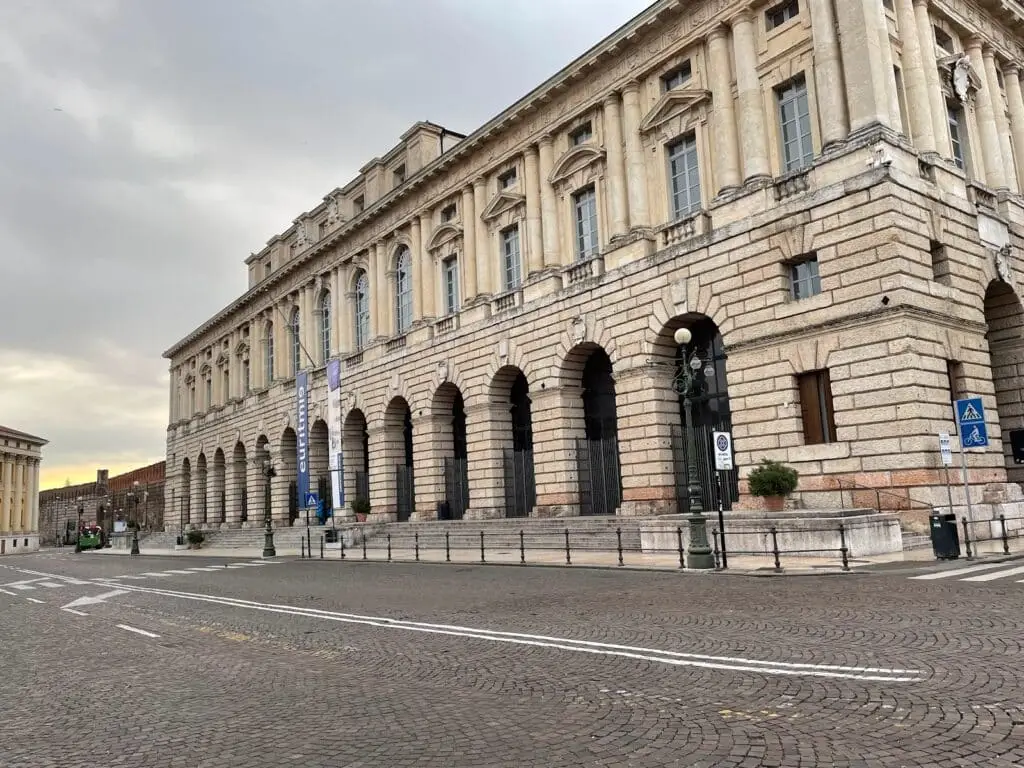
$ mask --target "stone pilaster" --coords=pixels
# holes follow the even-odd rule
[[[226,467],[218,467],[215,457],[208,470],[207,481],[207,488],[205,504],[206,514],[206,522],[212,526],[226,521],[226,514],[222,506],[222,494],[226,491],[225,484]]]
[[[627,174],[627,185],[630,215],[630,224],[632,229],[648,229],[651,225],[649,208],[646,160],[640,134],[640,126],[642,115],[640,100],[640,83],[632,80],[623,90],[623,125]]]
[[[422,241],[422,233],[419,216],[414,216],[410,223],[410,229],[413,297],[412,318],[414,323],[422,322],[424,315],[424,297],[426,272],[423,268],[424,264]]]
[[[848,118],[844,98],[845,86],[838,38],[836,32],[836,22],[831,0],[810,0],[809,6],[814,50],[814,69],[822,145],[824,150],[845,140],[849,130]]]
[[[949,158],[952,152],[945,99],[942,92],[937,63],[936,47],[933,28],[928,8],[929,0],[913,0],[922,66],[926,84],[930,115],[932,120],[933,136],[936,151],[943,157]]]
[[[897,15],[902,43],[902,67],[911,133],[914,143],[921,152],[936,152],[936,145],[922,49],[912,0],[895,0]]]
[[[478,287],[477,300],[486,300],[491,294],[500,292],[501,286],[494,283],[498,270],[494,269],[494,263],[495,256],[489,247],[487,226],[480,217],[487,205],[486,194],[486,180],[482,177],[477,177],[473,182],[473,193],[476,219],[475,234],[475,240],[476,266],[478,278]]]
[[[202,525],[205,521],[205,497],[206,483],[196,464],[192,471],[189,488],[189,500],[188,513],[186,517],[186,524]]]
[[[257,453],[252,462],[247,464],[245,471],[246,475],[246,486],[248,518],[246,524],[253,527],[263,524],[266,511],[266,495],[265,491],[267,479],[264,475],[261,463],[264,457]]]
[[[467,423],[468,473],[470,481],[469,507],[465,516],[469,519],[488,519],[504,517],[503,477],[501,437],[503,422],[498,403],[485,402],[466,409]]]
[[[27,522],[24,518],[24,464],[20,457],[14,457],[14,464],[13,496],[12,511],[12,516],[11,529],[17,532],[24,532]]]
[[[331,311],[331,351],[334,356],[348,350],[343,344],[344,340],[342,328],[346,321],[344,314],[347,308],[346,297],[346,287],[343,280],[343,268],[339,266],[330,271]]]
[[[606,96],[603,102],[604,127],[607,159],[607,186],[611,219],[611,238],[625,235],[629,228],[622,116],[619,93],[613,91]]]
[[[472,186],[465,186],[462,191],[463,251],[459,265],[464,293],[462,297],[463,306],[468,306],[478,293],[477,271],[476,236],[476,228],[483,225],[478,220],[474,199],[474,195]]]
[[[527,257],[528,275],[533,275],[543,270],[544,265],[543,244],[543,234],[541,218],[541,183],[539,164],[539,152],[536,145],[529,145],[524,152],[524,165],[526,204],[526,238],[524,242]]]
[[[712,115],[715,145],[714,162],[716,177],[716,193],[721,194],[738,188],[741,184],[740,167],[735,108],[732,90],[731,58],[729,49],[728,30],[725,26],[717,26],[708,34],[708,53],[711,65],[709,73],[713,107]]]
[[[422,213],[419,218],[420,237],[419,270],[418,280],[423,281],[422,314],[422,319],[428,322],[433,321],[437,316],[438,270],[433,261],[433,257],[427,247],[427,241],[431,233],[432,220],[429,213]]]
[[[246,498],[247,474],[247,464],[244,458],[237,460],[233,448],[225,459],[226,463],[225,470],[225,496],[224,509],[225,515],[224,522],[232,526],[236,526],[240,523],[243,501],[248,502]]]
[[[414,437],[418,431],[420,440],[414,440],[415,492],[415,519],[425,520],[436,519],[437,505],[445,499],[444,472],[444,459],[453,455],[453,444],[450,416],[432,414],[416,420],[421,428],[414,431]]]
[[[392,326],[389,322],[389,315],[392,304],[390,288],[387,277],[388,267],[388,256],[385,242],[378,242],[375,247],[374,275],[371,284],[371,310],[374,320],[371,337],[386,337],[391,335]]]
[[[903,125],[896,79],[895,74],[895,62],[887,17],[881,2],[875,2],[880,20],[880,24],[878,28],[879,42],[879,49],[882,67],[887,76],[883,79],[890,117],[892,126],[899,129],[905,135],[909,135],[910,131],[909,127]]]
[[[1002,170],[1004,175],[1004,184],[1012,192],[1016,194],[1019,190],[1012,144],[1012,140],[1009,121],[1007,117],[1005,104],[999,82],[994,52],[991,48],[986,46],[983,52],[985,82],[990,91],[994,118],[998,134]]]
[[[539,458],[535,465],[537,499],[536,504],[538,516],[576,516],[580,514],[576,439],[583,437],[582,420],[582,386],[565,385],[536,391],[531,387],[531,409],[534,440],[534,455]]]
[[[371,512],[375,521],[394,521],[397,517],[397,490],[395,468],[401,459],[404,448],[401,429],[390,430],[383,424],[368,428],[368,438],[370,458],[370,468],[369,477]],[[414,426],[414,446],[416,436]]]
[[[889,81],[894,79],[890,51],[882,46],[883,35],[887,38],[887,26],[882,5],[878,0],[847,0],[836,4],[836,11],[851,133],[855,133],[880,125],[895,130],[899,122],[894,122],[890,106],[890,92],[894,92],[896,86],[889,87]]]
[[[544,268],[554,267],[560,264],[559,225],[555,193],[550,181],[550,176],[553,170],[554,164],[553,141],[551,135],[544,135],[539,142],[539,168],[541,192],[541,204],[543,255]]]
[[[39,494],[40,472],[40,461],[34,458],[31,462],[31,480],[28,487],[28,495],[30,514],[29,530],[35,533],[39,533]]]
[[[753,15],[749,9],[744,9],[732,21],[739,109],[740,141],[745,183],[771,177],[767,145],[766,126],[761,87],[757,69],[757,55]]]
[[[291,497],[290,483],[295,477],[295,472],[292,465],[279,458],[274,464],[277,473],[271,480],[271,513],[273,525],[277,527],[284,527],[289,525],[289,513]]]
[[[987,185],[996,189],[1006,187],[1006,179],[1002,163],[1000,144],[993,106],[993,93],[988,83],[980,38],[972,37],[967,42],[965,48],[973,68],[982,80],[982,84],[977,92],[976,101],[976,108],[978,127],[980,134],[981,153],[984,165],[983,179]]]
[[[11,518],[12,499],[13,493],[12,489],[13,479],[13,461],[8,455],[2,454],[2,483],[2,496],[0,496],[0,532],[10,532],[12,529]]]
[[[1020,78],[1020,71],[1018,65],[1010,63],[1004,70],[1004,80],[1010,117],[1010,129],[1017,169],[1018,181],[1019,188],[1024,189],[1024,99],[1022,93]]]

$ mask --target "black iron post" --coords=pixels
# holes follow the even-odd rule
[[[138,495],[139,481],[133,482],[133,489],[128,496],[131,501],[131,506],[134,507],[134,514],[130,512],[130,522],[134,522],[132,533],[132,537],[130,555],[135,556],[140,554],[138,535],[139,525],[137,517],[138,513],[139,501]]]
[[[82,497],[78,497],[77,502],[77,509],[78,523],[76,531],[76,539],[75,552],[78,553],[82,552],[80,537],[81,533],[82,519],[84,512],[84,506]]]
[[[266,460],[263,467],[266,480],[265,485],[265,542],[263,552],[263,557],[276,557],[276,551],[274,541],[274,537],[271,519],[271,479],[277,475],[270,461]]]
[[[684,396],[684,407],[687,424],[687,450],[686,473],[689,514],[688,520],[690,532],[690,538],[687,550],[687,567],[691,569],[714,569],[714,559],[708,542],[706,525],[707,521],[703,513],[702,491],[698,478],[696,436],[696,429],[692,419],[692,406],[689,386]]]

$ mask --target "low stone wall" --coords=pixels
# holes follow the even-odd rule
[[[841,544],[840,523],[844,526],[848,557],[854,558],[902,551],[902,535],[898,515],[864,510],[800,510],[772,514],[762,511],[738,511],[724,513],[727,550],[732,553],[763,554],[770,556],[773,550],[770,528],[776,527],[778,547],[783,554],[839,560]],[[686,516],[673,515],[641,523],[641,550],[646,553],[678,550],[681,537],[684,550],[689,546],[689,526]],[[712,531],[718,528],[717,512],[707,517],[708,538],[713,547]]]

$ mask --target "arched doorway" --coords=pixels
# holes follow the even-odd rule
[[[286,427],[281,435],[279,464],[276,468],[276,475],[272,480],[274,502],[273,507],[277,518],[284,521],[289,525],[294,525],[299,516],[299,504],[297,496],[297,474],[298,470],[297,447],[297,435],[291,427]]]
[[[346,497],[352,499],[351,504],[354,509],[369,509],[370,504],[369,467],[369,437],[366,417],[360,409],[354,409],[347,414],[342,431],[346,492]]]
[[[191,490],[192,481],[190,460],[186,457],[182,462],[180,488],[180,493],[178,498],[179,510],[179,523],[182,525],[191,523]]]
[[[577,443],[581,515],[614,515],[622,501],[622,488],[618,441],[617,412],[612,364],[607,352],[601,347],[594,345],[579,351],[585,355],[581,375],[584,435]]]
[[[1012,445],[1014,440],[1024,442],[1024,310],[1018,297],[1011,286],[1000,280],[994,280],[987,288],[984,306],[987,329],[986,337],[989,347],[992,374],[998,415],[1001,428],[1004,460],[1009,482],[1024,484],[1024,465],[1016,464],[1013,457]]]
[[[662,338],[671,339],[676,329],[684,327],[690,331],[692,339],[686,346],[670,341],[674,354],[678,399],[678,428],[672,431],[678,509],[682,512],[689,512],[686,475],[689,442],[687,432],[691,425],[687,420],[685,405],[684,374],[688,372],[691,378],[690,391],[693,437],[696,453],[697,482],[701,487],[704,510],[717,509],[720,496],[723,508],[729,510],[738,498],[738,469],[731,470],[716,477],[713,442],[713,433],[717,431],[732,432],[732,423],[726,375],[726,353],[721,333],[712,319],[705,316],[678,319],[666,329]]]
[[[226,523],[226,462],[223,450],[219,448],[215,451],[210,489],[210,496],[208,500],[209,523]]]
[[[206,524],[207,519],[208,468],[205,453],[200,453],[197,462],[197,490],[196,494],[197,508],[194,512],[196,518],[196,522],[200,524]]]
[[[446,382],[439,387],[434,396],[431,411],[434,422],[431,436],[438,456],[443,461],[443,501],[438,513],[438,519],[462,520],[469,505],[468,454],[466,411],[462,394],[455,384]]]
[[[398,521],[406,521],[411,518],[415,500],[413,461],[413,434],[411,410],[406,400],[401,397],[396,397],[388,405],[384,418],[385,442],[384,447],[385,467],[393,467],[393,479],[395,491],[395,513]]]
[[[529,517],[536,505],[536,486],[533,450],[532,414],[528,380],[522,370],[513,366],[505,366],[498,371],[492,383],[491,397],[496,406],[495,411],[501,422],[498,426],[497,437],[502,449],[504,497],[504,513],[506,517]]]
[[[327,423],[319,419],[312,424],[310,429],[309,446],[309,465],[310,487],[316,490],[320,505],[319,520],[322,524],[330,516],[332,508],[332,499],[330,479],[329,454],[329,439]]]
[[[238,510],[238,522],[244,523],[248,521],[247,461],[245,448],[242,442],[237,442],[233,450],[232,463],[232,476],[233,482],[231,490],[232,503]],[[234,516],[234,508],[231,515]]]

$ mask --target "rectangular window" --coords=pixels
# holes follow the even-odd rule
[[[212,389],[213,382],[212,381],[212,377],[209,377],[204,380],[204,407],[208,409],[213,404]]]
[[[456,314],[459,310],[458,271],[458,263],[456,258],[448,259],[443,262],[443,280],[445,300],[445,309],[446,315]]]
[[[829,372],[828,370],[820,370],[797,375],[805,445],[832,443],[836,441],[836,429]]]
[[[700,210],[702,203],[697,148],[695,134],[691,134],[669,145],[668,151],[672,213],[675,219],[684,218]]]
[[[446,223],[455,219],[457,214],[457,204],[452,203],[442,209],[441,218],[442,223]]]
[[[821,290],[817,254],[811,254],[790,265],[791,296],[795,301],[819,294]]]
[[[784,171],[789,172],[801,169],[811,164],[813,160],[813,148],[807,89],[805,80],[802,76],[778,88],[776,92],[783,154]]]
[[[265,278],[270,276],[272,272],[272,263],[268,260],[264,265],[264,276]]]
[[[941,49],[940,56],[945,55],[952,55],[955,51],[955,47],[951,36],[937,26],[933,26],[936,45]]]
[[[597,212],[595,188],[591,186],[576,193],[573,198],[575,213],[576,235],[576,260],[584,260],[597,255],[599,249]]]
[[[250,363],[248,359],[242,360],[242,391],[241,393],[243,396],[249,392],[251,387],[250,370]]]
[[[692,73],[692,67],[689,59],[679,66],[662,76],[662,91],[667,92],[679,87],[691,79]]]
[[[515,168],[512,168],[498,176],[499,189],[506,189],[514,186],[517,182],[517,172]]]
[[[365,199],[363,195],[358,195],[353,201],[354,212],[357,214],[362,212],[365,208]]]
[[[951,140],[953,160],[956,166],[962,170],[966,170],[967,160],[967,139],[964,127],[963,112],[959,106],[951,104],[946,107]]]
[[[318,239],[321,240],[326,236],[328,230],[328,226],[326,221],[318,223]]]
[[[512,290],[518,287],[521,281],[521,262],[519,228],[517,224],[501,232],[503,261],[504,265],[504,290]]]
[[[905,85],[903,80],[902,73],[899,67],[894,67],[894,75],[899,109],[901,122],[901,125],[905,133],[910,134],[909,128],[910,126],[908,115],[908,106],[907,106]]]
[[[223,370],[223,390],[222,397],[225,403],[231,398],[230,377],[230,373],[228,369]]]
[[[406,174],[405,165],[403,164],[393,170],[394,186],[398,186],[404,182],[406,178]]]
[[[788,0],[771,7],[766,12],[766,24],[768,31],[781,26],[799,15],[799,4],[798,0]]]
[[[573,146],[578,146],[590,141],[593,137],[592,124],[588,121],[571,132],[569,136],[570,138],[570,144]]]

